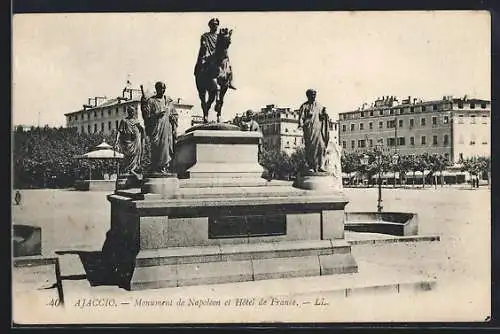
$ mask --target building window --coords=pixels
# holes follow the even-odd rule
[[[410,137],[410,145],[413,145],[411,146],[415,145],[414,137]]]
[[[94,111],[94,119],[97,118],[97,111]]]
[[[487,124],[487,117],[489,116],[485,115],[482,115],[482,124]]]
[[[115,122],[115,129],[118,129],[119,125],[119,121],[117,119]]]
[[[421,136],[421,145],[425,145],[426,143],[426,136]]]
[[[463,119],[464,115],[458,115],[459,119],[458,117],[458,122],[459,124],[463,124]]]
[[[346,141],[342,141],[342,145],[343,149],[346,149]]]
[[[288,128],[285,128],[285,133],[288,133]]]
[[[355,124],[351,124],[350,127],[350,131],[354,131],[355,128]]]
[[[426,124],[426,119],[425,118],[421,118],[421,126],[425,126]]]
[[[461,109],[463,109],[464,105],[463,106],[463,102],[459,102],[458,104],[458,108]]]
[[[111,116],[111,110],[108,110],[108,116]]]
[[[346,132],[346,126],[344,123],[342,126],[342,132]]]
[[[359,124],[359,129],[362,130],[364,130],[364,124],[362,123]]]
[[[438,140],[436,135],[434,135],[433,138],[433,145],[437,145],[438,144]]]
[[[390,115],[394,115],[394,110],[391,109],[389,112]]]
[[[470,104],[470,109],[475,109],[475,104],[473,103]]]
[[[399,128],[402,128],[403,126],[403,120],[400,120],[398,121],[399,125],[398,123]]]
[[[411,129],[412,128],[414,127],[414,120],[412,117],[409,121],[409,125]]]
[[[373,128],[373,122],[369,122],[369,129],[372,130]]]
[[[117,106],[116,111],[117,116],[119,113],[119,108]]]
[[[422,112],[425,112],[426,111],[426,107],[424,106],[421,107]]]
[[[410,107],[410,112],[413,113],[414,111],[414,107]]]
[[[432,116],[432,125],[437,125],[437,117],[436,116]]]
[[[391,137],[389,138],[387,138],[387,146],[395,146],[395,138]]]
[[[364,112],[361,112],[361,117],[364,117]]]
[[[380,110],[379,113],[380,116],[383,116],[384,113],[383,110]]]
[[[101,132],[104,132],[104,122],[102,122],[101,125]]]
[[[484,109],[486,108],[486,103],[481,103],[481,108]]]
[[[471,124],[476,124],[476,116],[475,115],[471,115]]]
[[[373,116],[373,111],[370,111],[370,116]]]
[[[395,128],[396,126],[396,121],[394,120],[389,120],[391,121],[387,121],[387,128]]]
[[[383,122],[381,121],[379,121],[379,129],[382,129],[383,127]]]
[[[448,124],[449,122],[449,116],[443,116],[443,124]]]
[[[371,139],[369,139],[369,147],[373,147],[373,140]]]
[[[87,127],[88,132],[90,135],[91,131],[91,128],[90,123]]]
[[[366,145],[365,140],[358,140],[358,148],[364,148]]]
[[[399,137],[398,140],[398,146],[404,146],[405,144],[405,137]]]
[[[445,134],[443,138],[443,143],[444,145],[448,145],[449,143],[449,139],[448,135]]]
[[[94,133],[97,133],[97,124],[94,124]]]
[[[71,116],[68,116],[68,120],[70,123],[72,119]]]
[[[87,115],[87,119],[90,120],[91,116],[90,111]]]
[[[437,105],[433,105],[433,110],[435,110],[433,111],[438,110],[438,106]]]
[[[112,129],[112,125],[111,121],[108,121],[108,130],[111,131]]]
[[[351,148],[354,149],[355,147],[355,141],[353,140],[351,140]]]

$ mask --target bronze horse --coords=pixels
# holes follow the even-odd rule
[[[229,87],[230,79],[232,72],[228,56],[227,51],[231,42],[231,38],[232,30],[228,30],[227,28],[223,28],[218,32],[214,54],[210,55],[201,65],[200,71],[195,75],[196,84],[203,112],[203,122],[208,124],[208,114],[213,102],[215,101],[215,105],[214,109],[217,114],[217,123],[219,123],[225,95]],[[208,92],[208,101],[207,99]]]

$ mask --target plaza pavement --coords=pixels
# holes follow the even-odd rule
[[[63,281],[67,308],[55,308],[48,306],[37,308],[38,312],[25,312],[27,305],[44,305],[52,298],[58,297],[55,289],[25,289],[41,283],[50,283],[52,278],[40,276],[33,280],[33,268],[20,270],[14,273],[14,313],[20,321],[57,323],[66,321],[83,323],[95,321],[107,323],[122,322],[126,319],[142,322],[169,322],[312,321],[414,321],[483,320],[489,315],[490,303],[490,190],[485,187],[474,189],[440,186],[414,189],[383,189],[384,211],[406,211],[419,213],[419,235],[440,237],[440,241],[407,242],[353,245],[353,253],[359,265],[359,274],[273,280],[128,292],[115,287],[90,287],[86,280]],[[13,206],[13,223],[42,226],[43,254],[50,255],[54,250],[73,249],[100,250],[109,226],[109,205],[103,192],[81,192],[66,190],[32,190],[23,192],[22,206]],[[228,298],[236,296],[261,297],[282,296],[312,303],[323,298],[329,301],[329,306],[304,304],[299,307],[277,307],[229,308],[200,307],[197,313],[191,308],[161,307],[132,307],[127,303],[116,309],[88,308],[82,310],[74,305],[81,299],[92,296],[115,298],[118,302],[129,302],[133,305],[139,299],[178,298]],[[377,188],[362,189],[348,188],[344,190],[349,200],[346,211],[374,211],[376,207]],[[346,232],[346,240],[379,239],[384,236]],[[345,298],[352,287],[378,283],[379,289],[352,294]],[[430,291],[414,293],[421,290],[404,282],[436,282]],[[62,264],[62,271],[78,270]]]

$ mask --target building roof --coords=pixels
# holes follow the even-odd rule
[[[429,105],[441,103],[451,102],[456,103],[460,102],[471,103],[490,103],[490,100],[485,100],[474,98],[467,99],[461,98],[454,98],[450,99],[445,99],[424,101],[420,100],[414,103],[400,103],[393,106],[384,105],[378,106],[368,106],[363,109],[353,110],[345,112],[339,112],[339,114],[345,114],[361,112],[367,112],[379,110],[384,109],[394,109],[413,106]],[[401,101],[408,100],[409,99],[404,99]]]
[[[101,108],[110,107],[116,105],[121,105],[129,103],[136,103],[140,102],[140,99],[135,98],[126,100],[117,98],[111,98],[113,99],[109,99],[102,103],[96,106],[89,108],[85,109],[81,109],[77,111],[66,113],[63,115],[67,116],[79,113],[84,111],[88,111],[97,110]],[[193,105],[185,103],[178,103],[173,100],[170,98],[175,106],[192,108],[194,106]]]

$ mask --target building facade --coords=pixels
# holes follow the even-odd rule
[[[302,129],[298,129],[299,110],[291,110],[291,108],[280,108],[271,104],[261,108],[260,112],[256,113],[254,119],[259,125],[263,134],[263,147],[268,150],[277,150],[292,154],[298,148],[304,146],[303,134]],[[329,125],[330,127],[330,139],[338,144],[338,126],[337,122],[331,120]],[[238,114],[233,122],[238,123]]]
[[[489,125],[491,105],[490,101],[464,98],[459,100],[446,95],[442,100],[426,101],[408,98],[399,102],[397,98],[387,96],[376,100],[370,107],[362,107],[355,111],[351,111],[339,114],[339,139],[341,147],[347,152],[362,152],[373,149],[377,145],[381,145],[383,151],[387,153],[393,152],[399,155],[417,155],[425,153],[442,155],[454,162],[473,156],[483,155],[490,156],[490,150]]]
[[[141,91],[137,89],[133,89],[125,88],[120,97],[108,99],[107,97],[99,97],[89,98],[87,104],[83,105],[83,109],[73,112],[65,114],[66,120],[66,126],[70,128],[76,128],[79,133],[97,133],[110,134],[118,128],[119,122],[127,116],[127,106],[133,106],[138,112],[138,117],[142,124],[143,122],[140,110],[141,98]],[[174,101],[174,105],[178,113],[179,120],[178,127],[178,134],[182,134],[185,130],[191,126],[191,113],[193,105],[183,103],[180,98]]]

